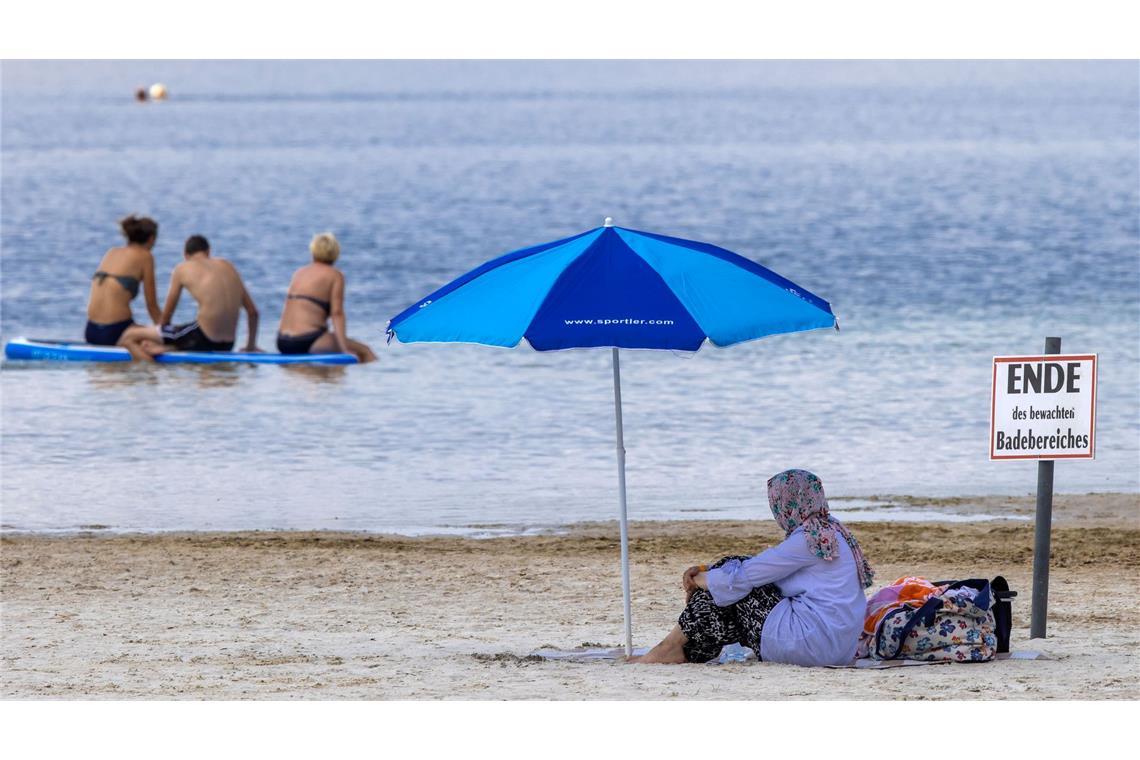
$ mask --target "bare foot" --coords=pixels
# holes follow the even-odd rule
[[[681,647],[670,647],[663,649],[659,646],[637,659],[635,664],[684,664],[687,660]]]
[[[133,361],[154,361],[156,356],[167,351],[160,338],[156,339],[157,333],[154,328],[146,328],[138,326],[132,326],[127,329],[117,344],[126,349],[131,355]]]
[[[123,346],[130,353],[132,362],[155,362],[155,354],[150,352],[144,346],[147,344],[132,343],[128,343]]]
[[[644,655],[636,658],[628,658],[627,662],[642,664],[679,664],[687,662],[683,648],[688,639],[681,630],[679,626],[675,626],[665,639]]]
[[[141,350],[146,358],[153,362],[157,361],[157,356],[170,351],[167,347],[163,345],[149,341],[143,341],[141,344]]]
[[[378,359],[369,346],[349,338],[346,342],[351,353],[355,355],[359,363],[369,363]]]

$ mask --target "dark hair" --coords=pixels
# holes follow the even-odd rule
[[[184,254],[189,255],[210,250],[209,243],[205,237],[201,235],[192,235],[186,240],[184,248]]]
[[[144,244],[148,242],[157,235],[158,225],[154,220],[148,217],[139,217],[135,215],[131,215],[119,221],[123,234],[129,243]]]

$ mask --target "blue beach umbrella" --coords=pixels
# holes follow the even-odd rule
[[[626,653],[632,653],[626,491],[620,380],[619,348],[697,351],[706,341],[720,348],[775,334],[839,326],[828,302],[747,258],[713,245],[616,227],[608,217],[603,226],[568,238],[515,251],[488,262],[449,283],[404,310],[389,322],[388,337],[404,342],[451,342],[513,347],[524,341],[537,351],[600,347],[612,349],[619,487],[621,548]]]

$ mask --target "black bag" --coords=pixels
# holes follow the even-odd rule
[[[995,634],[998,640],[997,653],[1009,653],[1009,649],[1012,626],[1012,606],[1010,600],[1018,595],[1016,591],[1011,591],[1007,582],[1002,576],[996,576],[990,583],[995,600],[992,610],[995,618]]]

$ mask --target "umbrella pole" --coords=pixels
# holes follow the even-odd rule
[[[620,535],[625,637],[625,651],[627,657],[632,655],[631,593],[630,584],[625,466],[620,375],[619,350],[613,346],[612,353],[616,431],[616,447],[618,466],[620,505]]]

